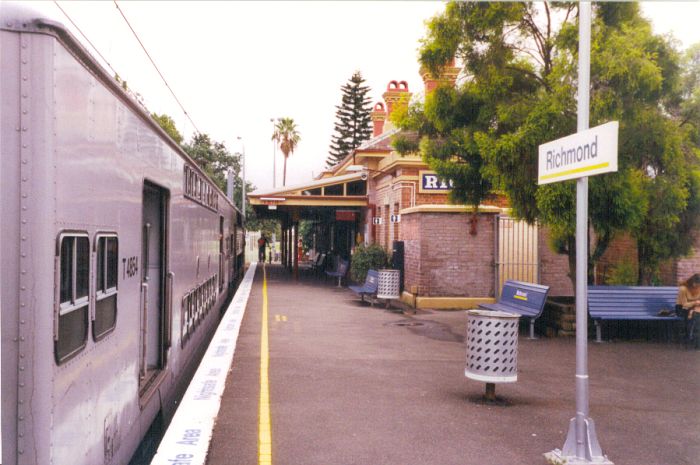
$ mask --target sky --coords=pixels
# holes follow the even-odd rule
[[[396,1],[281,2],[181,1],[118,1],[119,6],[194,124],[190,122],[158,74],[112,1],[60,1],[59,5],[95,47],[91,46],[53,2],[33,1],[31,7],[65,24],[95,56],[97,50],[134,91],[141,94],[149,111],[172,116],[187,140],[196,129],[225,144],[231,152],[245,152],[246,179],[262,190],[272,189],[274,148],[271,139],[274,118],[291,117],[296,123],[302,139],[288,161],[286,185],[308,182],[324,169],[335,121],[335,106],[341,102],[341,88],[356,71],[360,71],[371,91],[372,103],[379,102],[390,80],[407,81],[411,92],[422,92],[423,84],[418,72],[417,51],[426,30],[425,21],[444,10],[444,2]],[[659,2],[643,2],[642,9],[657,33],[672,33],[685,47],[700,41],[700,2]],[[276,187],[282,186],[282,155],[276,150]]]

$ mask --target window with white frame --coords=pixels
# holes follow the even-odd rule
[[[97,341],[109,333],[116,325],[117,312],[118,252],[118,239],[115,234],[96,236],[96,270],[95,277],[96,281],[95,292],[95,312],[92,330],[94,340]]]
[[[88,234],[78,233],[62,234],[59,238],[59,265],[58,270],[59,300],[57,307],[54,341],[55,357],[58,364],[62,363],[75,355],[85,347],[87,341],[89,306],[90,249]]]

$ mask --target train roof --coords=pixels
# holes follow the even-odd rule
[[[132,110],[137,114],[177,153],[187,162],[194,166],[199,173],[208,180],[216,191],[240,214],[242,214],[232,201],[180,146],[161,128],[144,107],[133,99],[121,86],[117,80],[106,71],[103,67],[61,22],[51,19],[25,3],[11,2],[0,0],[0,30],[37,33],[51,35],[61,42],[78,60]]]

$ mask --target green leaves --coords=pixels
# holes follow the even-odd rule
[[[574,182],[536,186],[538,145],[576,132],[576,110],[578,35],[575,3],[507,3],[451,2],[443,14],[431,20],[420,51],[421,64],[435,74],[455,57],[463,61],[465,81],[458,89],[439,89],[426,97],[424,106],[408,109],[400,127],[417,131],[421,139],[417,149],[432,168],[456,183],[452,201],[478,202],[494,188],[507,195],[514,215],[529,221],[538,221],[548,226],[561,250],[573,254],[575,211]],[[638,4],[631,3],[597,3],[592,32],[590,126],[620,120],[619,172],[592,178],[589,184],[589,216],[596,238],[591,260],[596,260],[616,234],[631,233],[639,245],[640,279],[647,282],[660,261],[687,252],[689,225],[700,223],[698,177],[700,170],[700,45],[690,49],[683,60],[671,38],[653,35],[650,23],[640,15]],[[403,150],[416,150],[416,145],[400,139],[395,143]]]

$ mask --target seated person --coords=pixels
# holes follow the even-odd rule
[[[700,338],[695,336],[695,330],[698,326],[698,322],[700,322],[700,274],[696,273],[680,284],[676,305],[676,313],[686,319],[686,333],[688,342],[695,341],[696,348],[700,347]]]

